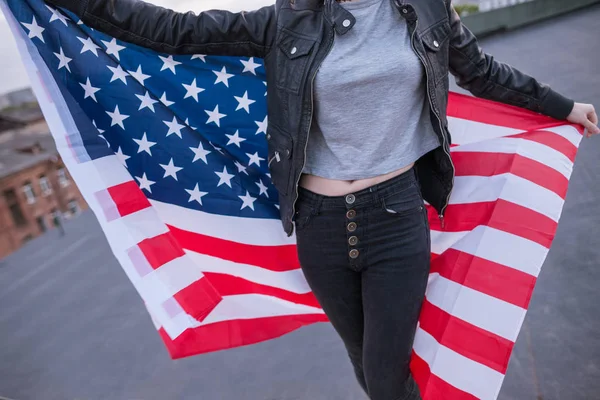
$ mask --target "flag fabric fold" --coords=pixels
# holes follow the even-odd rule
[[[158,53],[116,40],[86,26],[71,14],[48,6],[41,0],[0,0],[13,31],[32,84],[64,163],[99,221],[114,254],[143,301],[172,359],[247,345],[279,337],[297,329],[327,319],[303,277],[296,254],[295,239],[285,236],[278,215],[277,193],[270,180],[265,137],[268,125],[265,72],[262,59],[198,55],[174,56]],[[432,263],[428,287],[415,340],[411,369],[425,399],[496,399],[538,276],[556,232],[581,136],[579,128],[525,110],[452,93],[448,110],[449,127],[453,137],[452,157],[456,168],[455,184],[443,229],[433,209],[429,212],[432,232]]]

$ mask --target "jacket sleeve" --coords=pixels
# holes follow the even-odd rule
[[[508,65],[497,61],[490,55],[482,51],[475,36],[461,21],[459,16],[452,6],[451,0],[445,0],[447,4],[451,28],[449,48],[449,65],[450,71],[456,78],[456,84],[476,96],[532,110],[563,121],[573,109],[574,101],[563,96],[546,85]]]
[[[85,24],[120,40],[131,43],[163,53],[174,54],[192,54],[196,53],[234,56],[263,57],[269,52],[274,40],[276,27],[275,5],[268,6],[252,11],[235,13],[223,10],[213,10],[202,12],[197,15],[192,12],[180,13],[138,0],[46,0],[49,4],[64,8],[76,14]]]

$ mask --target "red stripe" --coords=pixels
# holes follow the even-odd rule
[[[569,181],[564,175],[552,168],[539,162],[517,154],[453,151],[452,158],[456,171],[456,176],[492,176],[509,173],[530,181],[557,194],[563,199],[566,197]]]
[[[149,201],[137,184],[133,181],[130,181],[108,188],[108,192],[115,204],[119,212],[122,217],[136,212],[146,208],[150,207]]]
[[[428,364],[413,351],[411,359],[410,369],[414,378],[418,385],[423,399],[430,400],[478,400],[478,398],[451,385],[432,373]]]
[[[173,226],[169,226],[170,231],[182,247],[199,253],[243,264],[248,264],[279,272],[294,270],[300,268],[295,245],[266,246],[252,245],[239,243],[183,230]]]
[[[225,274],[213,273],[206,272],[204,274],[209,280],[213,287],[215,287],[219,294],[223,296],[243,294],[261,294],[275,297],[295,303],[320,308],[320,306],[313,293],[298,294],[282,289],[249,281],[245,279]]]
[[[554,220],[542,214],[520,205],[503,200],[495,200],[497,201],[463,204],[454,204],[447,207],[444,219],[445,225],[442,230],[436,211],[431,206],[427,206],[431,229],[440,231],[461,232],[470,231],[479,226],[484,225],[531,240],[549,249],[553,239],[558,225]]]
[[[562,136],[550,131],[539,130],[535,131],[526,132],[515,135],[508,136],[514,138],[521,138],[539,143],[547,146],[563,154],[573,162],[575,161],[576,156],[578,149],[574,144]]]
[[[451,92],[449,96],[449,100],[447,110],[447,116],[488,124],[527,131],[557,126],[570,125],[565,121],[561,121],[521,108],[457,93]]]
[[[175,237],[169,232],[142,241],[138,245],[145,257],[146,257],[152,268],[156,269],[168,262],[184,255],[185,253]]]
[[[536,281],[536,277],[515,269],[453,249],[448,249],[440,255],[433,257],[430,272],[439,274],[445,278],[452,281],[525,309],[528,307]]]
[[[505,375],[514,343],[502,337],[487,331],[451,315],[431,303],[426,298],[424,302],[419,322],[421,328],[432,336],[442,345],[472,360],[489,367]]]
[[[222,299],[221,295],[206,276],[189,285],[181,290],[173,296],[185,312],[194,318],[199,321],[203,321]]]
[[[220,322],[186,330],[173,341],[161,327],[159,332],[172,358],[177,359],[200,354],[253,344],[279,337],[305,326],[319,322],[328,322],[325,314],[309,314],[307,315],[295,315],[271,317],[242,320],[232,320]]]

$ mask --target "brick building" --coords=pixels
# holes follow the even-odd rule
[[[0,132],[0,259],[17,249],[24,243],[54,227],[57,218],[63,220],[79,214],[87,205],[68,173],[61,160],[45,122],[41,119],[25,125],[10,126],[5,122],[3,126],[11,129]]]

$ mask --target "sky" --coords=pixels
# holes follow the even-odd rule
[[[29,80],[25,71],[12,34],[10,30],[4,15],[0,11],[0,55],[0,72],[0,94],[29,86]],[[232,11],[250,10],[274,3],[274,0],[146,0],[149,2],[183,12],[191,10],[198,13],[204,10],[213,9],[226,9]]]

